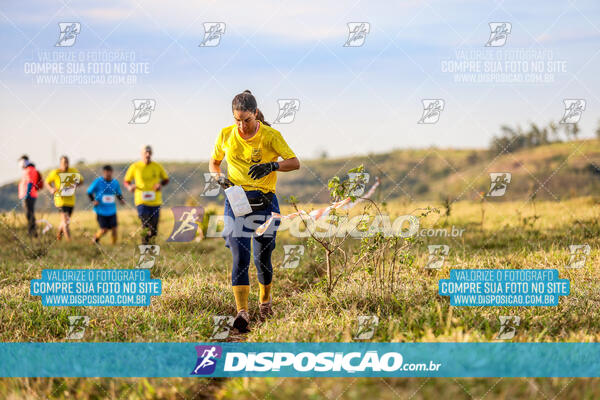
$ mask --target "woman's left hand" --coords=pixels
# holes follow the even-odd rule
[[[248,173],[254,180],[260,179],[266,176],[272,172],[279,169],[279,163],[275,162],[269,162],[271,163],[256,164],[251,166]]]

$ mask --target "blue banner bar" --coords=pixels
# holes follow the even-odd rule
[[[600,377],[600,343],[230,343],[6,343],[0,343],[0,377],[230,377],[243,376],[266,377],[270,376],[289,377],[528,377]]]

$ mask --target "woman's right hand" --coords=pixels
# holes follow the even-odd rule
[[[217,179],[217,183],[224,189],[226,189],[234,185],[226,176],[222,175],[220,175]]]

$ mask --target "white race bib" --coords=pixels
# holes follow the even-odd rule
[[[115,203],[115,200],[116,196],[114,195],[108,195],[104,194],[106,195],[102,195],[101,199],[102,201],[102,203],[110,204]]]
[[[142,192],[142,200],[147,201],[154,201],[156,198],[156,192],[154,191],[146,191]]]

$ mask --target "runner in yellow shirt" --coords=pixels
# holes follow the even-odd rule
[[[218,182],[224,188],[234,185],[242,186],[253,211],[241,217],[235,217],[229,201],[225,200],[226,225],[231,221],[232,229],[228,230],[226,226],[224,234],[226,245],[231,250],[233,258],[232,285],[238,313],[234,321],[234,327],[242,332],[247,332],[249,323],[248,307],[249,287],[249,277],[248,272],[252,247],[259,284],[259,318],[264,319],[272,314],[271,291],[273,270],[271,260],[271,255],[274,248],[277,223],[261,236],[254,236],[254,230],[271,216],[271,212],[280,212],[277,198],[275,194],[277,175],[274,171],[285,172],[299,169],[300,163],[279,132],[264,121],[264,116],[258,108],[256,100],[249,90],[235,96],[232,103],[233,116],[236,123],[222,130],[216,140],[209,164],[209,171],[215,175]],[[227,178],[221,171],[220,166],[223,159],[227,161]]]
[[[83,177],[77,169],[69,166],[69,158],[63,155],[60,159],[60,167],[51,171],[45,181],[54,197],[54,203],[58,210],[61,216],[61,221],[58,228],[57,239],[60,241],[64,233],[65,240],[70,241],[70,220],[75,203],[75,191],[84,181]]]
[[[124,185],[130,192],[134,192],[134,201],[138,211],[138,215],[141,221],[143,230],[142,237],[143,244],[148,244],[153,237],[157,234],[160,211],[160,207],[162,203],[162,187],[169,183],[169,178],[165,170],[162,165],[151,160],[152,154],[152,149],[149,145],[142,148],[142,159],[130,165],[125,175],[124,181]]]

